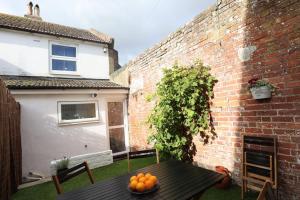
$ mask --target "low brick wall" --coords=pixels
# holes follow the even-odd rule
[[[214,89],[213,112],[214,125],[218,136],[211,144],[203,146],[201,139],[195,136],[195,142],[197,146],[197,154],[194,159],[200,165],[208,168],[212,168],[217,165],[224,165],[232,171],[234,179],[240,182],[241,152],[241,134],[276,135],[278,139],[279,177],[280,199],[300,199],[300,63],[300,1],[296,0],[222,0],[220,4],[212,7],[205,11],[160,43],[149,49],[125,66],[129,73],[130,82],[129,109],[129,121],[130,143],[132,148],[141,149],[148,147],[147,142],[149,131],[146,123],[147,117],[154,104],[146,102],[145,97],[155,91],[156,84],[162,75],[161,68],[172,66],[176,60],[183,64],[188,64],[199,57],[207,65],[212,66],[212,72],[219,81]],[[247,88],[247,81],[254,77],[261,77],[267,79],[278,88],[277,93],[271,100],[263,100],[259,101],[253,100]]]

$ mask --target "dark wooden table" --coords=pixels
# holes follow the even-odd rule
[[[157,164],[152,165],[138,170],[135,172],[104,181],[93,184],[86,187],[69,192],[64,193],[58,196],[56,200],[98,200],[102,199],[113,200],[126,200],[131,199],[150,200],[182,200],[189,199],[202,193],[207,189],[215,184],[222,179],[224,175],[202,168],[193,166],[193,165],[171,160]],[[153,193],[141,195],[132,195],[127,189],[130,176],[139,172],[149,172],[157,176],[161,187]]]

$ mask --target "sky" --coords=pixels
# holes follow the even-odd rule
[[[191,20],[202,11],[214,4],[216,0],[32,0],[33,4],[39,4],[42,18],[46,21],[70,26],[87,29],[93,28],[99,31],[107,34],[111,36],[115,39],[115,48],[119,53],[119,61],[122,66],[140,54],[144,51],[165,38],[170,34]],[[25,14],[27,5],[30,0],[0,0],[0,12],[21,16]]]

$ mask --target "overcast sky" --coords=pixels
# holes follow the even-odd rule
[[[41,11],[41,17],[46,21],[87,29],[94,28],[115,38],[115,47],[119,52],[120,65],[126,64],[131,59],[135,57],[146,49],[165,38],[170,34],[189,21],[198,14],[213,4],[216,0],[32,0],[34,4],[39,3]],[[0,0],[0,12],[23,16],[26,10],[26,5],[30,0]]]

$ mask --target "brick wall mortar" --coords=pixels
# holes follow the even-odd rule
[[[146,123],[147,117],[154,104],[146,102],[145,97],[155,91],[155,85],[162,76],[161,67],[170,67],[177,61],[182,64],[189,64],[199,57],[207,65],[212,66],[212,73],[219,81],[214,89],[215,97],[213,101],[213,113],[214,123],[218,138],[208,145],[203,146],[199,137],[194,138],[197,148],[195,159],[199,165],[212,169],[216,165],[224,165],[233,171],[233,175],[236,181],[240,181],[241,134],[277,135],[279,154],[279,182],[281,199],[300,199],[300,190],[298,186],[300,182],[300,61],[300,2],[296,0],[283,0],[279,1],[271,0],[227,0],[218,6],[214,5],[196,17],[166,39],[149,49],[125,66],[129,72],[130,86],[135,85],[136,90],[131,90],[129,97],[129,123],[130,141],[132,148],[142,149],[147,147],[147,136],[150,134]],[[277,94],[270,100],[254,101],[247,88],[247,81],[256,76],[266,78],[278,88]],[[142,80],[137,83],[136,80]]]

